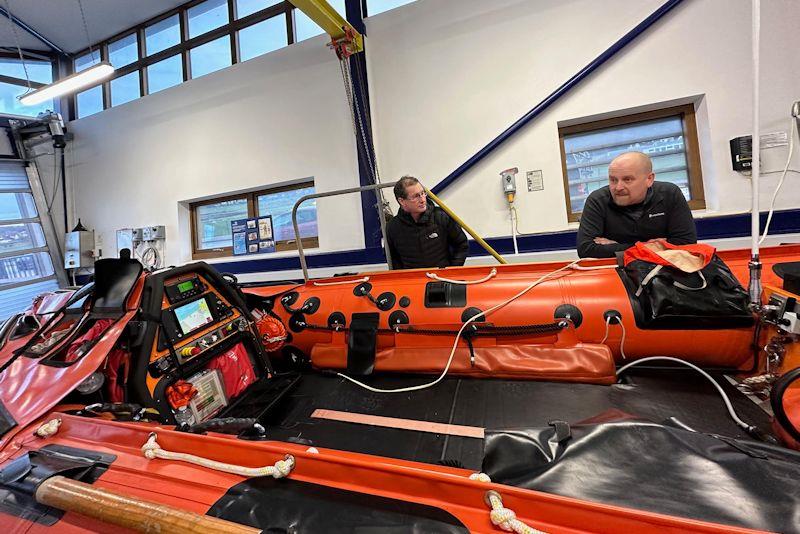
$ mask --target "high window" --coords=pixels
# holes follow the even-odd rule
[[[232,255],[231,221],[240,219],[271,215],[277,251],[297,249],[296,239],[291,216],[294,204],[301,197],[315,192],[313,181],[304,183],[272,188],[253,192],[227,196],[190,204],[194,259],[228,256]],[[318,247],[318,234],[316,200],[308,200],[301,205],[297,213],[298,227],[304,248]]]
[[[26,58],[24,64],[16,57],[0,57],[0,113],[34,117],[45,110],[55,110],[53,100],[51,99],[34,106],[26,106],[19,103],[18,98],[29,91],[28,83],[34,89],[53,82],[53,64],[48,60],[41,60]]]
[[[29,306],[32,298],[41,292],[58,289],[58,285],[33,197],[27,175],[22,164],[14,162],[0,162],[0,321]]]
[[[679,186],[692,209],[705,209],[705,203],[694,108],[692,104],[603,120],[571,125],[559,128],[567,212],[569,221],[578,221],[588,194],[608,184],[608,165],[617,156],[628,151],[639,151],[649,155],[652,160],[656,180],[672,182]]]
[[[114,106],[173,87],[188,80],[200,77],[268,53],[291,44],[322,33],[321,29],[288,1],[274,0],[192,0],[184,5],[122,32],[77,54],[73,63],[74,72],[80,71],[103,60],[110,61],[116,70],[112,79],[74,95],[75,117],[83,118]],[[345,13],[345,0],[329,0],[343,17]],[[393,7],[403,0],[392,0],[386,6]],[[3,88],[0,84],[0,99]]]

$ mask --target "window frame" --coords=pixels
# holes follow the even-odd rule
[[[564,191],[567,217],[569,222],[579,222],[581,212],[573,213],[570,198],[565,145],[565,136],[604,129],[629,125],[650,120],[671,117],[681,117],[687,165],[688,185],[692,199],[688,203],[691,210],[701,210],[706,208],[698,137],[696,121],[696,111],[693,103],[681,105],[665,107],[649,111],[626,114],[611,118],[584,122],[558,128],[562,172],[562,180]]]
[[[260,196],[301,189],[311,186],[315,188],[315,182],[311,180],[287,185],[276,186],[245,193],[241,193],[222,196],[195,202],[189,203],[191,232],[192,260],[216,258],[233,257],[233,245],[208,249],[198,249],[199,242],[197,231],[197,207],[228,201],[246,199],[247,203],[248,218],[258,217],[258,197]],[[294,239],[277,241],[275,243],[276,252],[297,250],[296,237]],[[319,248],[319,235],[302,238],[303,248]]]
[[[180,55],[182,59],[182,83],[192,80],[189,51],[227,35],[230,39],[231,57],[231,66],[241,62],[238,35],[239,31],[274,17],[284,16],[287,32],[287,47],[297,42],[294,28],[294,12],[296,8],[287,0],[281,2],[241,18],[237,18],[236,0],[226,0],[228,12],[229,23],[189,39],[188,11],[206,0],[193,0],[149,19],[75,53],[69,64],[70,74],[75,72],[74,58],[83,56],[93,50],[99,51],[101,61],[109,61],[108,45],[132,34],[136,34],[138,60],[115,70],[113,78],[103,81],[103,111],[111,107],[110,81],[139,70],[140,98],[149,95],[147,75],[147,67],[176,55]],[[174,16],[178,15],[180,38],[179,43],[149,55],[146,54],[146,28]],[[70,99],[72,111],[71,119],[77,119],[77,101],[74,95]]]

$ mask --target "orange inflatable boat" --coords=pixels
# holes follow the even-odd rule
[[[93,285],[38,301],[29,313],[3,324],[0,340],[0,525],[13,532],[116,532],[121,527],[136,530],[234,532],[623,532],[800,532],[800,497],[793,482],[800,474],[800,362],[796,273],[800,245],[762,249],[764,293],[761,306],[753,308],[746,294],[748,251],[724,252],[691,274],[631,261],[623,266],[603,260],[366,273],[298,283],[240,284],[201,262],[147,274],[132,260],[99,260]]]

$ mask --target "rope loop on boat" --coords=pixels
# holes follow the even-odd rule
[[[161,459],[181,461],[220,471],[247,477],[257,477],[270,476],[276,479],[288,476],[295,466],[295,458],[291,455],[286,455],[284,459],[278,461],[273,465],[253,468],[220,462],[189,454],[163,450],[157,442],[157,433],[151,433],[147,441],[141,449],[145,457],[152,460],[157,458]]]
[[[517,534],[546,534],[546,533],[529,526],[516,518],[515,512],[503,506],[501,495],[495,491],[491,490],[486,493],[485,498],[486,503],[491,507],[490,518],[491,522],[503,530],[509,532],[514,532]]]
[[[497,268],[492,268],[489,274],[483,278],[476,280],[459,280],[444,278],[437,275],[436,273],[428,272],[426,274],[427,277],[438,281],[451,283],[455,284],[468,285],[477,284],[485,282],[496,276],[497,272]]]
[[[480,472],[477,473],[474,473],[469,476],[470,481],[471,480],[477,480],[481,482],[491,483],[491,478],[487,474]]]
[[[362,278],[353,280],[349,280],[330,282],[313,282],[313,286],[328,286],[348,284],[356,283],[363,283],[369,281],[369,276],[367,276]]]
[[[62,422],[60,419],[53,419],[43,424],[34,432],[37,436],[42,438],[46,438],[53,435],[57,433]]]

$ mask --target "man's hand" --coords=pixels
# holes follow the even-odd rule
[[[603,237],[595,237],[593,240],[595,244],[602,245],[606,245],[617,244],[617,242]]]

